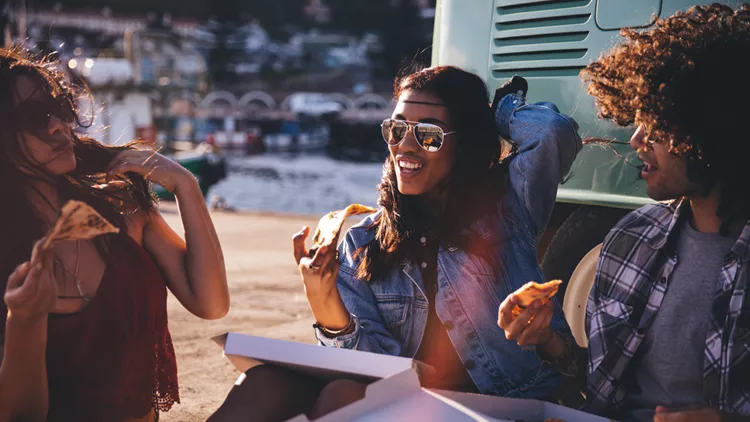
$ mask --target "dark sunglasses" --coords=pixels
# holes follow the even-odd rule
[[[397,145],[405,138],[409,131],[412,131],[417,142],[423,149],[429,152],[437,152],[442,146],[446,135],[456,134],[456,131],[446,132],[439,126],[430,123],[412,122],[403,120],[391,119],[385,119],[381,125],[381,130],[383,138],[388,145]]]
[[[18,106],[17,111],[18,120],[20,127],[26,130],[45,130],[49,127],[50,119],[54,116],[58,118],[66,124],[71,124],[77,119],[68,101],[65,97],[51,98],[47,101],[35,100],[31,100],[25,101]]]

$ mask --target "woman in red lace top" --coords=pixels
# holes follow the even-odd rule
[[[0,314],[0,420],[153,421],[179,399],[175,356],[167,324],[167,288],[192,313],[204,319],[222,318],[228,310],[229,300],[222,252],[196,178],[181,166],[137,144],[115,147],[103,145],[74,131],[87,120],[75,106],[91,97],[85,89],[69,82],[55,63],[38,61],[18,51],[0,50],[0,199],[0,290],[5,292]],[[61,206],[70,198],[86,202],[120,229],[120,233],[86,241],[59,242],[52,251],[42,253],[34,245],[56,219]],[[186,242],[173,232],[156,209],[149,182],[159,184],[177,196]]]

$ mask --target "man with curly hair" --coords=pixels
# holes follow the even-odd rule
[[[600,116],[623,126],[635,124],[637,128],[630,142],[644,164],[641,173],[648,196],[663,203],[646,206],[626,216],[605,239],[587,309],[586,325],[589,338],[586,385],[587,410],[623,421],[750,421],[750,185],[750,46],[750,5],[733,8],[717,4],[695,7],[658,22],[653,29],[641,32],[624,30],[625,42],[583,70],[583,77],[598,106]],[[499,323],[508,337],[523,345],[536,345],[537,352],[564,373],[575,374],[577,348],[572,339],[530,321],[552,311],[549,305],[535,304],[517,318],[512,318],[513,294],[501,305]]]

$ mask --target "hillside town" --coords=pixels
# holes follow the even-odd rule
[[[53,2],[47,8],[36,2],[34,8],[23,2],[9,2],[3,11],[6,37],[12,38],[22,24],[25,28],[24,45],[39,52],[53,54],[67,64],[69,73],[86,80],[94,94],[93,110],[98,112],[94,124],[85,130],[108,143],[124,142],[136,138],[151,140],[162,146],[184,148],[204,143],[251,153],[269,150],[318,149],[328,147],[332,137],[337,150],[364,148],[368,151],[367,142],[380,146],[377,138],[352,146],[361,132],[372,138],[372,127],[391,104],[391,72],[383,69],[384,40],[376,29],[358,34],[331,25],[331,9],[321,0],[310,0],[300,11],[306,26],[285,25],[270,32],[256,17],[241,22],[217,20],[217,16],[173,16],[168,12],[154,11],[138,16],[108,7],[72,6],[67,2]],[[414,3],[416,24],[426,29],[420,45],[429,46],[434,7],[427,0]]]

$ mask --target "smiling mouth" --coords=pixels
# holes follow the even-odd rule
[[[420,171],[423,167],[423,165],[412,161],[402,160],[397,160],[397,164],[399,172],[403,175],[414,175]]]
[[[642,166],[640,166],[640,172],[639,174],[641,179],[646,179],[656,171],[657,169],[656,167],[648,163],[644,162]]]

